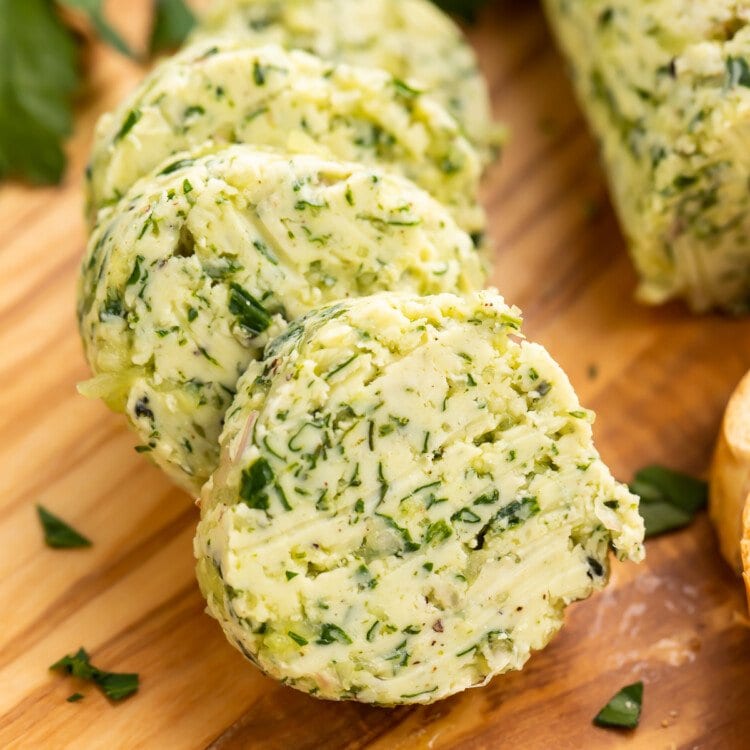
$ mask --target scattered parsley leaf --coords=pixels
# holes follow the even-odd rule
[[[58,184],[63,174],[66,160],[61,145],[62,140],[72,129],[72,96],[79,83],[74,41],[48,0],[0,0],[0,112],[4,113],[0,118],[0,179],[8,176],[24,178],[35,184]]]
[[[41,505],[37,505],[37,511],[39,519],[44,531],[45,543],[49,546],[55,548],[69,548],[88,547],[92,545],[91,541],[82,535],[58,517],[52,514]]]
[[[77,692],[72,694],[66,698],[66,702],[73,703],[77,702],[83,699],[84,698],[83,694]]]
[[[65,656],[50,666],[51,670],[59,671],[78,678],[92,682],[111,700],[116,701],[122,700],[139,690],[139,675],[135,673],[114,673],[101,670],[91,664],[89,655],[82,646],[75,654]],[[67,700],[71,700],[75,696],[70,696]],[[81,695],[77,693],[73,695]]]
[[[182,0],[155,0],[155,16],[149,46],[150,52],[154,54],[180,45],[195,24],[195,17]]]
[[[87,652],[81,647],[78,652],[72,655],[67,655],[50,666],[51,670],[63,671],[70,675],[80,679],[93,681],[93,668],[89,660],[90,658]]]
[[[87,17],[97,34],[103,41],[122,54],[134,60],[138,57],[117,32],[105,21],[103,9],[104,0],[57,0],[61,5],[68,8],[82,11]]]
[[[630,486],[631,491],[641,497],[640,512],[644,519],[647,538],[683,527],[690,523],[698,511],[706,506],[708,495],[708,487],[706,482],[660,466],[649,466],[637,472]]]
[[[639,681],[623,688],[602,708],[593,720],[594,724],[601,727],[627,728],[632,729],[638,725],[641,712],[643,693],[643,682]]]
[[[123,700],[138,690],[139,682],[139,676],[135,673],[115,673],[99,672],[97,669],[97,675],[94,680],[97,685],[110,700],[116,701]]]

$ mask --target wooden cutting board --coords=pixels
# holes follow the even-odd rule
[[[569,609],[567,628],[526,669],[432,706],[390,710],[317,701],[262,677],[227,644],[218,626],[206,616],[194,579],[191,540],[198,513],[190,499],[176,490],[133,449],[135,441],[119,417],[76,394],[75,383],[87,377],[74,323],[74,284],[84,241],[80,182],[95,117],[118,100],[143,71],[108,51],[96,47],[90,54],[92,84],[80,103],[68,177],[60,188],[32,189],[10,184],[0,188],[0,416],[0,748],[101,748],[313,750],[367,748],[371,750],[547,748],[716,748],[732,750],[750,747],[750,640],[741,588],[717,555],[713,534],[704,515],[686,530],[649,542],[645,565],[616,565],[607,591]],[[599,412],[595,429],[599,448],[617,475],[627,480],[640,466],[657,461],[698,475],[705,472],[722,409],[735,383],[750,365],[750,320],[690,316],[680,305],[648,310],[633,302],[634,277],[607,196],[597,156],[536,3],[526,0],[497,0],[471,35],[491,84],[497,114],[512,127],[512,138],[504,158],[488,177],[485,194],[497,250],[494,283],[526,312],[526,334],[546,345],[568,371],[585,405]],[[95,690],[47,671],[48,664],[83,645],[106,670],[140,672],[141,692],[114,706]],[[638,678],[646,683],[642,725],[632,734],[593,728],[590,720],[615,691]],[[34,509],[37,502],[61,514],[95,542],[90,550],[54,551],[44,547]],[[136,39],[143,32],[147,2],[111,3],[112,17]],[[64,699],[79,688],[86,699],[72,705]]]

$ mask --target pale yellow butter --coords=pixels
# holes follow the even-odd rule
[[[83,389],[87,394],[104,398],[113,409],[126,412],[148,455],[183,486],[195,494],[216,465],[223,413],[233,398],[237,379],[268,340],[296,317],[331,301],[388,289],[427,294],[444,291],[467,292],[481,288],[485,278],[474,245],[443,206],[404,178],[363,166],[307,156],[288,157],[236,145],[212,155],[181,154],[161,169],[162,174],[140,181],[110,212],[101,214],[84,258],[79,294],[79,320],[87,357],[95,376]]]
[[[485,228],[485,217],[477,198],[481,167],[479,157],[454,120],[438,102],[382,70],[338,65],[298,51],[289,52],[277,46],[254,48],[241,41],[224,39],[200,41],[159,65],[113,113],[104,115],[97,126],[87,179],[89,220],[94,220],[98,209],[116,203],[132,184],[177,152],[199,147],[208,152],[236,143],[376,165],[408,177],[450,208],[463,228],[479,236]]]
[[[593,447],[590,412],[581,407],[565,374],[541,346],[520,340],[520,313],[491,291],[460,297],[449,294],[427,297],[385,293],[334,303],[292,323],[243,374],[221,438],[221,463],[202,494],[202,518],[195,541],[199,580],[211,614],[221,623],[230,641],[266,673],[319,697],[384,704],[427,703],[488,681],[493,675],[522,667],[533,650],[542,648],[562,625],[565,606],[606,585],[610,544],[621,559],[642,559],[643,526],[636,497],[614,480]]]
[[[194,37],[201,38],[220,33],[256,46],[272,42],[290,48],[306,50],[323,58],[370,68],[378,68],[428,91],[452,114],[487,160],[496,154],[505,139],[505,129],[493,122],[488,89],[472,49],[455,23],[428,0],[219,0],[210,5],[200,19]]]

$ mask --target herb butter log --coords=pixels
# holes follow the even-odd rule
[[[212,40],[193,45],[157,67],[113,114],[104,115],[98,124],[88,174],[89,218],[94,220],[97,208],[115,203],[131,185],[174,154],[212,141],[204,150],[239,143],[270,147],[289,153],[303,153],[384,166],[411,179],[451,208],[463,228],[480,235],[486,222],[477,198],[481,167],[477,153],[459,129],[457,122],[438,103],[385,72],[334,64],[301,52],[288,52],[275,45],[254,49],[241,42]]]
[[[606,585],[610,545],[621,559],[641,560],[643,531],[637,498],[613,479],[592,443],[592,413],[582,408],[565,374],[541,346],[520,340],[520,314],[490,290],[460,297],[449,294],[425,297],[387,292],[336,303],[305,315],[266,347],[264,360],[252,362],[241,380],[222,435],[220,466],[203,489],[200,521],[195,541],[198,577],[211,614],[220,622],[229,640],[262,670],[292,686],[322,698],[350,699],[379,704],[426,703],[487,682],[493,675],[522,667],[532,650],[543,648],[562,624],[565,606]]]
[[[80,387],[85,394],[103,398],[115,411],[125,411],[142,442],[140,448],[184,487],[195,494],[216,465],[223,414],[234,395],[236,380],[270,337],[283,330],[288,321],[329,301],[389,289],[426,294],[444,291],[466,292],[480,288],[485,280],[472,241],[438,202],[403,178],[358,165],[333,162],[311,156],[286,157],[237,145],[212,156],[179,156],[180,165],[140,182],[94,229],[83,264],[79,295],[80,330],[94,378]]]
[[[668,0],[545,0],[548,16],[571,66],[578,94],[600,143],[614,201],[641,279],[640,298],[654,304],[679,296],[698,312],[714,307],[745,313],[750,299],[750,64],[750,3],[745,0],[676,1]]]
[[[387,71],[401,80],[414,82],[438,99],[462,125],[468,136],[489,161],[495,155],[505,136],[505,129],[493,123],[488,90],[473,51],[454,22],[428,0],[220,0],[209,5],[193,38],[221,34],[245,41],[253,46],[274,43],[289,48],[303,49],[324,58]]]

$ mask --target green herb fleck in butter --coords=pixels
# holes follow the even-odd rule
[[[449,294],[425,297],[387,292],[340,302],[305,315],[266,347],[264,360],[252,362],[237,385],[238,395],[227,416],[219,467],[202,491],[202,517],[195,540],[199,579],[211,614],[218,619],[231,642],[264,671],[290,685],[320,697],[387,704],[432,702],[471,686],[484,684],[495,674],[522,667],[532,651],[543,647],[561,626],[565,605],[605,586],[610,545],[620,558],[641,559],[643,528],[636,497],[615,481],[593,448],[590,412],[582,410],[567,377],[541,346],[517,339],[521,316],[492,291],[459,297]],[[248,481],[260,502],[246,502]]]
[[[403,178],[355,165],[329,161],[313,156],[287,157],[236,145],[211,156],[178,155],[179,166],[141,182],[95,227],[84,261],[79,293],[80,328],[94,378],[82,386],[83,393],[103,398],[113,409],[126,412],[140,439],[139,448],[194,494],[216,466],[219,438],[224,413],[234,397],[237,378],[270,338],[281,332],[290,320],[330,301],[390,289],[419,293],[466,292],[481,288],[484,278],[474,244],[439,203]],[[325,375],[332,386],[362,364],[342,357]],[[313,424],[281,446],[271,443],[274,451],[303,449],[317,428]],[[249,491],[249,507],[277,494],[263,486]],[[293,340],[300,330],[294,325],[286,333]],[[394,430],[405,430],[395,413]]]
[[[285,153],[299,153],[386,167],[413,180],[450,208],[460,225],[471,233],[481,233],[485,225],[484,213],[476,200],[481,166],[476,150],[463,135],[456,121],[435,101],[416,92],[404,97],[403,84],[382,70],[337,65],[298,51],[288,52],[274,45],[255,49],[242,42],[214,40],[195,44],[158,66],[114,113],[104,115],[97,126],[88,178],[88,214],[92,223],[99,209],[116,203],[138,179],[157,169],[166,174],[185,166],[182,151],[202,146],[204,152],[219,149],[232,142],[272,148]],[[394,223],[411,217],[393,216]],[[299,200],[300,209],[312,207]],[[190,192],[190,184],[185,184],[182,192]]]

